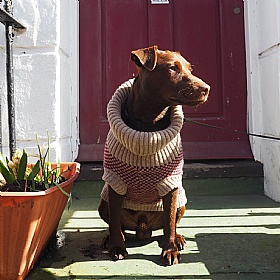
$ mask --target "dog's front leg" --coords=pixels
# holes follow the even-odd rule
[[[164,215],[164,236],[162,249],[161,260],[164,264],[168,265],[177,264],[181,261],[181,256],[179,252],[178,248],[176,244],[176,217],[177,205],[176,205],[178,194],[178,189],[174,189],[163,197]]]
[[[123,259],[127,254],[127,253],[124,242],[124,237],[121,228],[120,214],[123,200],[123,196],[122,196],[118,194],[110,187],[109,188],[109,235],[110,233],[109,240],[109,244],[108,248],[109,256],[110,256],[112,260],[116,260]]]

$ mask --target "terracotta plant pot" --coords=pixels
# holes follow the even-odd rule
[[[56,232],[59,222],[68,200],[68,197],[57,187],[53,187],[45,191],[33,192],[0,192],[0,279],[5,280],[9,280],[24,279],[30,271],[50,239]],[[79,173],[80,169],[80,163],[60,163],[61,172],[67,170],[64,174],[66,181],[59,185],[68,193],[72,191],[73,184]],[[54,163],[52,167],[57,166]]]

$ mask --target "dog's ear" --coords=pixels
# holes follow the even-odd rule
[[[155,67],[157,62],[157,56],[156,52],[158,49],[158,47],[157,46],[154,46],[150,47],[137,50],[131,52],[131,60],[135,62],[135,64],[139,67],[144,67],[150,71],[154,70]]]

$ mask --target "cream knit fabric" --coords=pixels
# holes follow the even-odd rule
[[[104,153],[104,172],[103,179],[106,183],[100,196],[108,202],[108,184],[118,193],[125,196],[124,200],[123,207],[134,210],[153,211],[163,211],[161,198],[174,188],[179,188],[179,195],[177,203],[178,207],[185,205],[186,201],[185,191],[182,186],[182,177],[183,157],[180,133],[183,125],[183,115],[182,106],[176,106],[171,108],[171,124],[166,129],[154,132],[142,132],[131,129],[124,123],[121,117],[122,107],[127,98],[128,94],[131,94],[131,89],[134,79],[131,79],[120,86],[116,91],[108,104],[107,111],[108,119],[110,126],[110,130],[107,137]]]

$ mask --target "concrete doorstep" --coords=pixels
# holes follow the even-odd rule
[[[126,244],[129,255],[123,260],[114,262],[109,259],[106,252],[99,247],[102,238],[108,233],[108,226],[99,217],[97,210],[99,199],[99,194],[103,184],[101,181],[81,181],[74,184],[73,194],[73,202],[69,211],[65,210],[59,226],[58,237],[55,245],[46,250],[43,257],[27,278],[29,280],[74,279],[209,279],[217,280],[228,279],[257,279],[267,280],[280,279],[280,204],[275,202],[260,194],[216,196],[189,196],[188,209],[178,228],[178,232],[184,235],[187,241],[187,248],[182,251],[183,260],[181,264],[168,267],[162,265],[159,258],[161,251],[160,244],[162,236],[162,230],[153,233],[153,237],[148,242],[140,242],[136,240],[133,232],[128,232],[126,236]]]

